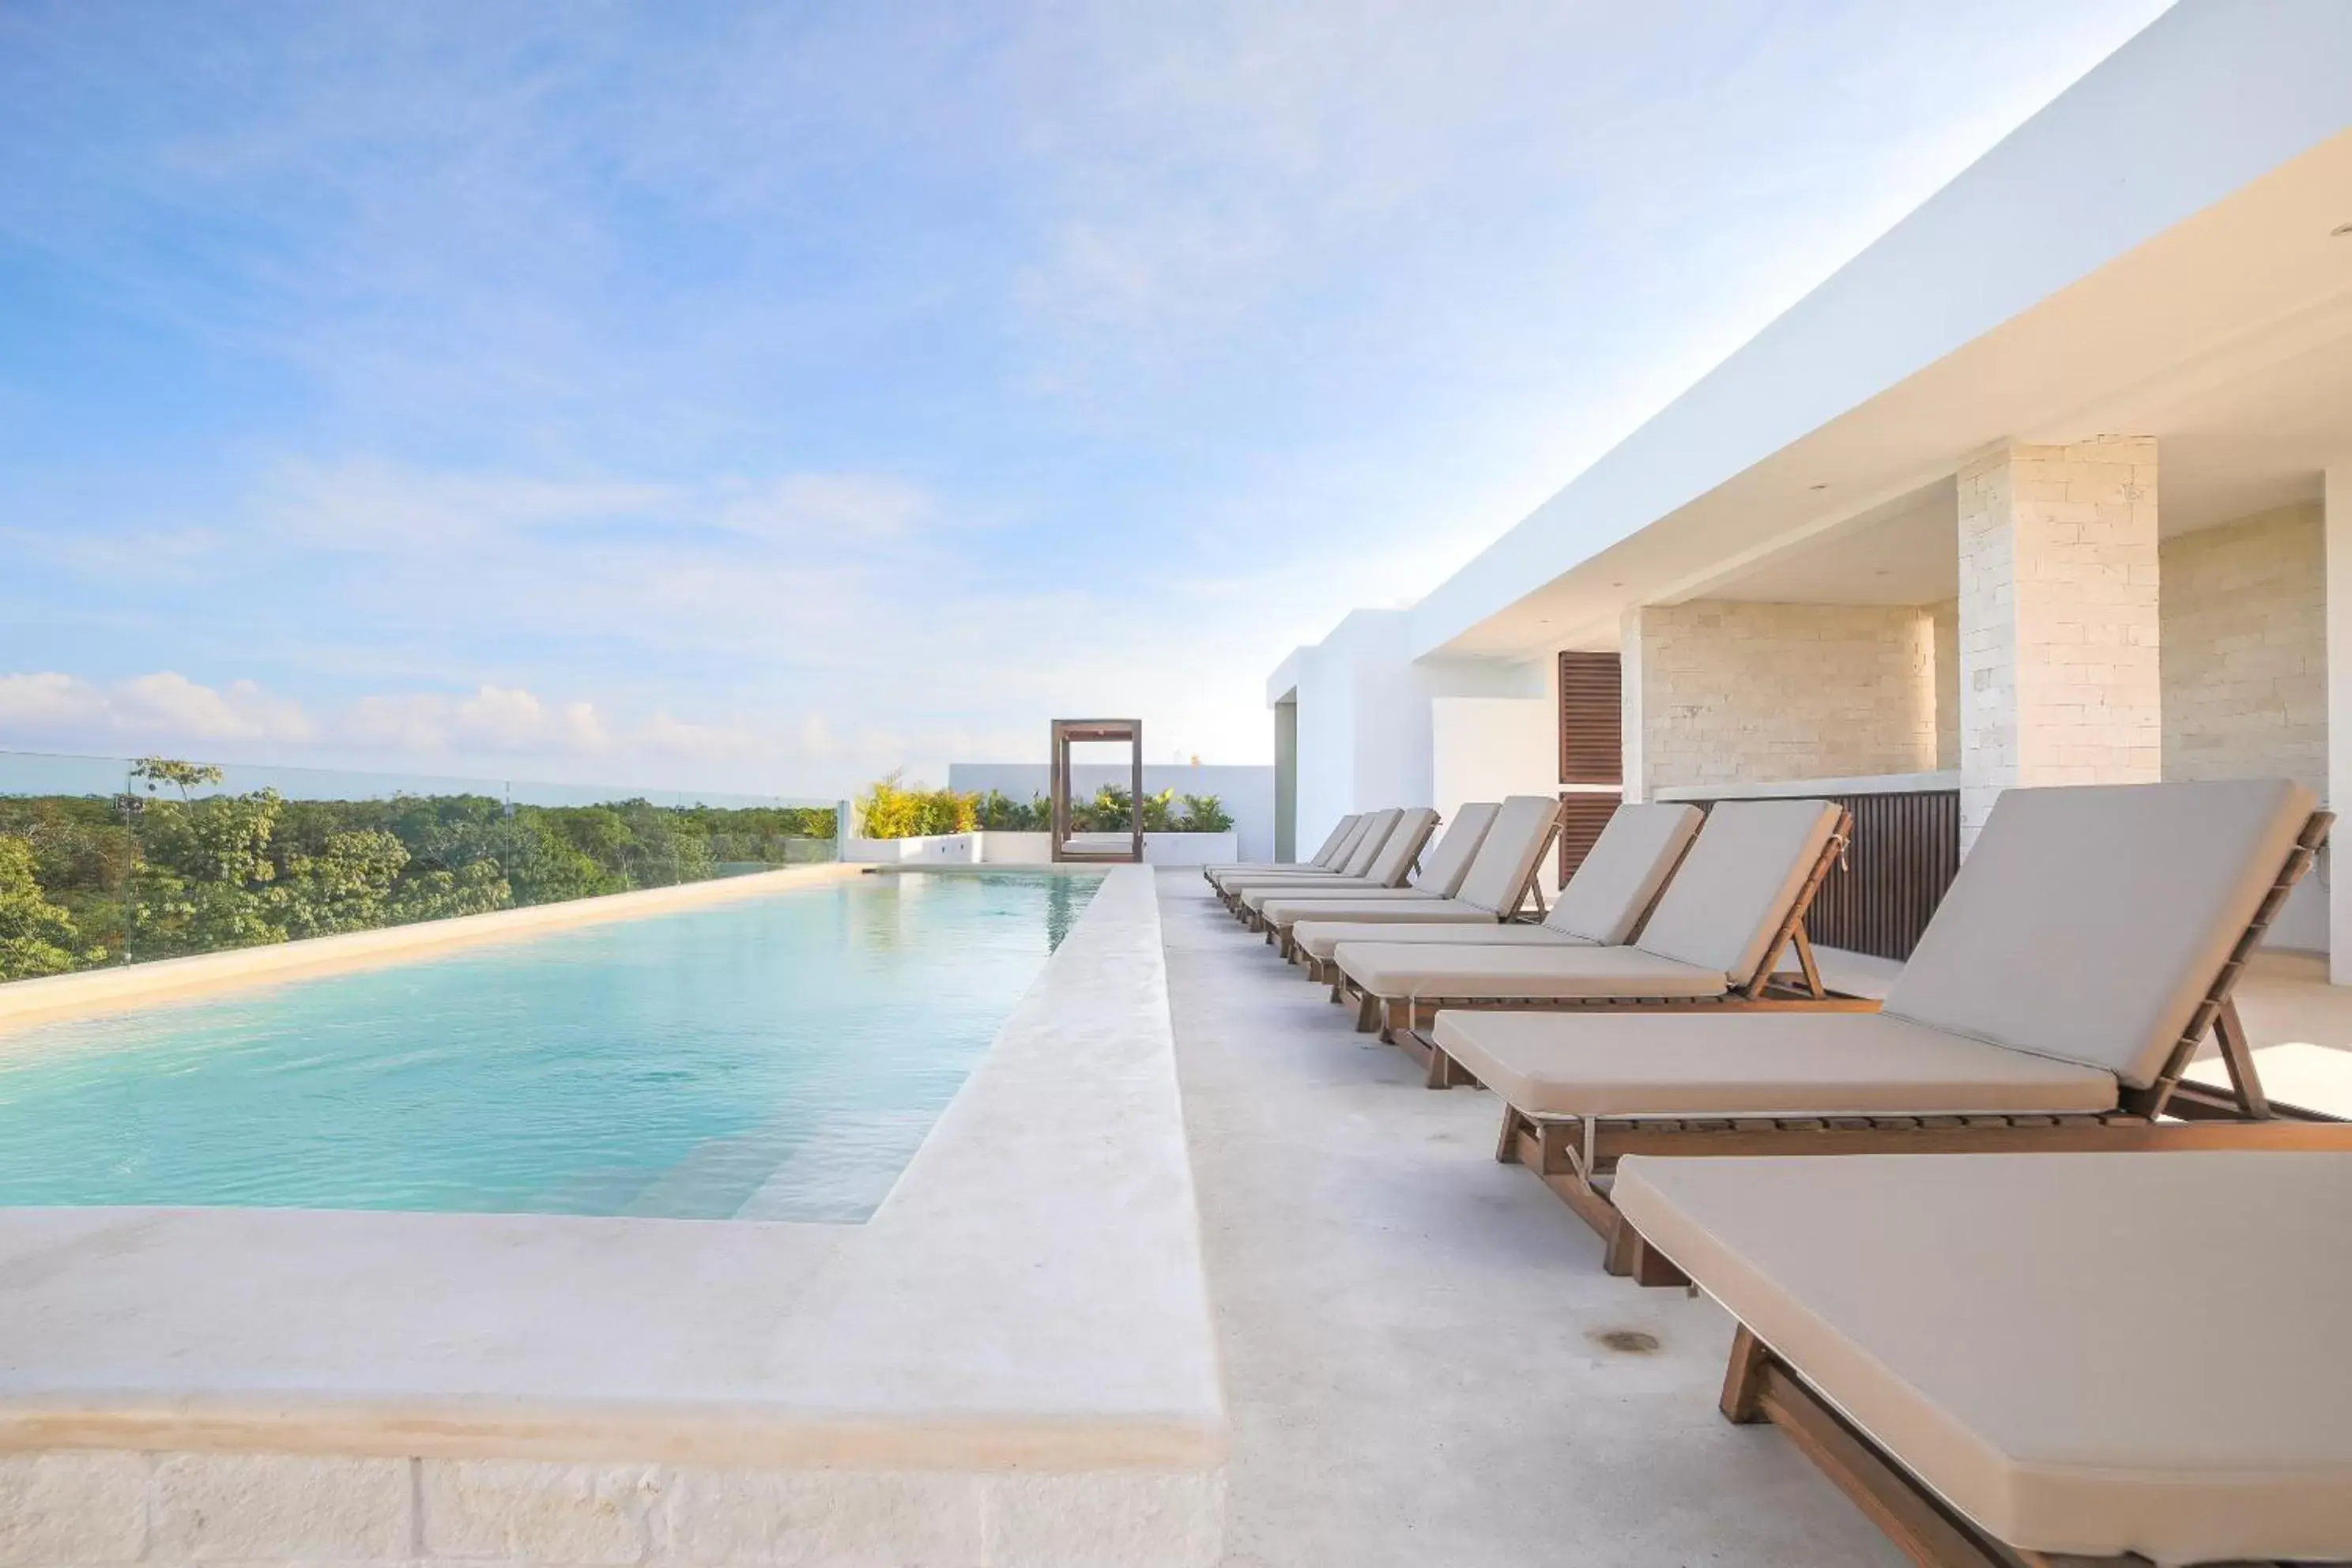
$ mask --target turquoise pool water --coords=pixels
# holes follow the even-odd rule
[[[196,1003],[63,1024],[0,1038],[0,1204],[276,1206],[856,1221],[870,1215],[1088,899],[1100,879],[1021,873],[870,876],[711,909],[604,925]]]

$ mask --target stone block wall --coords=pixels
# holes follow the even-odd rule
[[[2324,521],[2317,503],[2279,509],[2166,540],[2162,545],[2161,654],[2164,776],[2172,780],[2285,775],[2326,796],[2327,782],[2326,663]]]
[[[1641,720],[1638,752],[1641,789],[1922,772],[1935,766],[1937,722],[1932,622],[1921,607],[1696,601],[1677,605],[1643,607],[1628,618],[1628,644],[1638,643],[1638,658],[1628,658],[1629,710],[1637,700]]]
[[[1957,598],[1922,606],[1930,622],[1934,668],[1934,699],[1936,721],[1934,767],[1938,771],[1957,771],[1960,765],[1960,680],[1958,609]]]
[[[828,1564],[921,1563],[950,1568],[1111,1562],[1140,1568],[1209,1568],[1221,1555],[1222,1472],[1000,1473],[733,1470],[668,1466],[91,1450],[0,1455],[0,1564]]]
[[[2001,787],[2148,781],[2160,777],[2162,747],[2158,638],[2158,444],[2148,437],[2105,437],[2065,446],[2001,446],[1968,461],[1958,475],[1964,843],[1972,837]]]

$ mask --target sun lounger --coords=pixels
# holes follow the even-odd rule
[[[1424,900],[1448,898],[1462,885],[1501,811],[1499,804],[1473,802],[1459,808],[1454,823],[1411,874],[1386,887],[1373,885],[1370,879],[1295,879],[1275,883],[1255,881],[1234,889],[1229,903],[1238,919],[1254,931],[1271,930],[1261,912],[1265,902],[1305,900]]]
[[[1315,857],[1304,865],[1297,863],[1247,863],[1203,867],[1204,879],[1221,887],[1225,879],[1262,872],[1276,872],[1334,868],[1349,854],[1368,814],[1343,816]]]
[[[1549,796],[1512,796],[1500,804],[1493,823],[1449,892],[1436,877],[1386,894],[1362,894],[1344,899],[1273,898],[1261,901],[1255,910],[1258,928],[1266,931],[1286,956],[1295,956],[1287,932],[1300,920],[1375,921],[1409,919],[1439,921],[1459,920],[1492,924],[1512,919],[1535,889],[1543,858],[1558,830],[1559,804]]]
[[[2352,1262],[2340,1233],[2352,1205],[2352,1154],[2213,1152],[2188,1154],[1909,1155],[1849,1159],[1626,1160],[1619,1197],[1627,1218],[1739,1322],[1719,1405],[1730,1421],[1777,1424],[1916,1563],[1947,1568],[2342,1562],[2352,1558],[2352,1367],[2341,1345]]]
[[[1229,905],[1238,914],[1253,900],[1276,892],[1339,896],[1353,893],[1379,893],[1403,887],[1413,871],[1438,820],[1438,813],[1427,808],[1404,810],[1361,876],[1330,871],[1302,871],[1239,879],[1223,889]]]
[[[1331,870],[1304,874],[1296,868],[1227,878],[1220,885],[1220,894],[1232,908],[1244,889],[1260,882],[1288,883],[1303,876],[1363,879],[1391,838],[1405,815],[1402,808],[1387,808],[1366,815],[1361,831],[1342,860]]]
[[[1450,946],[1613,946],[1630,941],[1687,848],[1703,817],[1696,806],[1670,804],[1621,804],[1544,919],[1538,923],[1415,922],[1408,915],[1394,922],[1327,921],[1318,917],[1296,921],[1290,931],[1290,943],[1317,982],[1332,978],[1329,963],[1339,944],[1348,942],[1405,942]]]
[[[1439,1006],[1513,1007],[1704,1005],[1719,1009],[1828,1005],[1801,922],[1814,892],[1844,847],[1851,815],[1834,803],[1801,799],[1723,802],[1715,806],[1633,943],[1615,946],[1464,947],[1355,942],[1338,944],[1332,961],[1348,993],[1360,998],[1360,1026],[1392,1039],[1427,1021]],[[1410,1034],[1400,1042],[1431,1066],[1433,1086],[1445,1082],[1425,1038]],[[1777,963],[1793,943],[1801,971],[1793,980],[1775,980]],[[1852,998],[1842,1005],[1865,1008],[1875,1005]]]
[[[1646,1266],[1637,1237],[1622,1226],[1609,1194],[1618,1160],[1633,1152],[1712,1155],[2352,1147],[2352,1124],[2292,1117],[2267,1101],[2231,997],[2241,971],[2327,832],[2307,790],[2284,780],[2011,790],[2002,795],[1909,962],[1875,1016],[1626,1012],[1557,1016],[1441,1011],[1425,1040],[1451,1075],[1485,1083],[1506,1102],[1496,1157],[1526,1163],[1609,1241],[1612,1270]],[[2229,1089],[2183,1086],[2182,1072],[2210,1034],[2219,1038]]]

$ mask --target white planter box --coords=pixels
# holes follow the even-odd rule
[[[1041,865],[1052,863],[1051,835],[1042,832],[982,831],[971,833],[889,839],[852,838],[845,841],[843,858],[850,863],[910,865]],[[1145,834],[1145,863],[1155,865],[1191,866],[1235,863],[1239,859],[1236,831],[1210,834],[1174,832]],[[1073,843],[1113,851],[1129,843],[1128,836],[1114,834],[1074,835]]]

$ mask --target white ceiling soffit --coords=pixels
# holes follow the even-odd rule
[[[1439,588],[1414,612],[1413,651],[1513,657],[1578,641],[1610,647],[1623,606],[1681,597],[1815,540],[1890,525],[1970,452],[2002,439],[2061,440],[2114,432],[2162,437],[2166,512],[2242,511],[2289,499],[2329,453],[2352,447],[2346,358],[2352,342],[2352,237],[2331,235],[2352,213],[2352,5],[2338,0],[2284,0],[2260,7],[2191,3],[2168,13]]]

